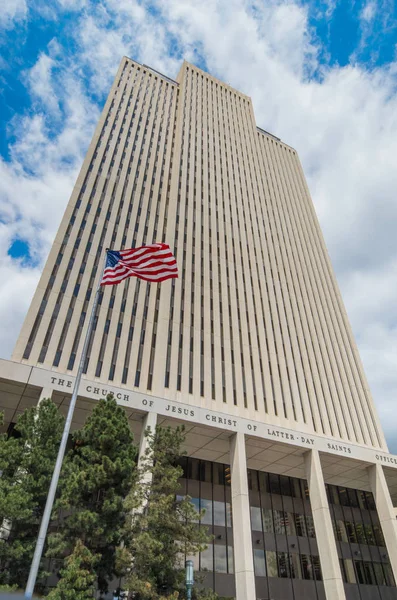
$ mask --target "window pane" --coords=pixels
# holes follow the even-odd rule
[[[270,509],[263,509],[262,512],[263,524],[263,528],[265,533],[274,533],[273,519],[272,510]]]
[[[255,575],[257,576],[261,576],[265,577],[266,575],[265,555],[264,550],[260,549],[254,549],[254,559]]]
[[[212,501],[210,500],[205,499],[201,499],[201,509],[205,509],[205,513],[202,518],[201,520],[201,524],[212,525]]]
[[[378,585],[387,585],[385,576],[382,565],[381,563],[373,563],[374,572],[375,572],[376,581]]]
[[[339,487],[339,491],[340,503],[342,506],[348,506],[350,505],[348,495],[346,488],[342,487]]]
[[[365,525],[364,523],[366,537],[367,541],[367,544],[372,545],[376,545],[375,540],[375,538],[373,530],[372,525],[368,523],[366,523]]]
[[[364,566],[362,561],[354,561],[354,563],[357,575],[358,583],[361,584],[365,584],[366,582],[365,574],[364,570]]]
[[[213,503],[214,517],[214,525],[225,526],[225,503],[220,501],[214,501]]]
[[[344,521],[340,519],[337,519],[336,524],[336,528],[338,540],[344,542],[348,542],[348,538],[346,529]]]
[[[230,573],[234,573],[234,563],[233,548],[232,546],[228,546],[227,548],[228,560],[228,572]]]
[[[386,580],[386,585],[394,587],[395,585],[395,583],[392,571],[390,564],[383,563],[383,568]]]
[[[322,574],[321,569],[319,556],[312,556],[312,560],[315,578],[318,581],[322,581]]]
[[[213,571],[213,545],[209,544],[207,548],[207,549],[202,552],[201,553],[201,570],[204,571]]]
[[[232,527],[232,517],[231,504],[228,502],[226,502],[226,523],[227,527]]]
[[[297,579],[302,579],[302,572],[300,560],[300,555],[297,553],[292,553],[291,555],[290,553],[291,563],[291,574],[292,578]]]
[[[251,506],[250,508],[251,514],[251,529],[254,531],[262,531],[261,513],[261,509],[259,507],[255,507]]]
[[[296,535],[299,536],[303,537],[307,537],[307,531],[306,524],[305,515],[297,513],[295,513],[295,523]]]
[[[197,513],[199,514],[200,510],[200,503],[199,498],[190,498],[190,502],[194,505],[195,508]],[[197,518],[196,522],[198,522],[200,520]]]
[[[285,521],[286,515],[287,514],[282,511],[278,510],[274,510],[273,512],[274,518],[274,530],[276,534],[281,534],[279,535],[285,534],[286,530],[285,529]]]
[[[366,581],[368,585],[376,585],[376,580],[374,570],[371,562],[364,562],[364,569]]]
[[[376,545],[381,546],[385,546],[385,543],[382,531],[381,532],[381,528],[379,524],[374,524],[373,526],[375,537]]]
[[[357,539],[358,543],[363,544],[367,544],[367,542],[365,534],[365,528],[363,523],[355,523],[355,527]]]
[[[341,562],[343,562],[344,570],[346,578],[347,583],[356,583],[356,578],[353,563],[354,562],[350,559],[345,559]]]
[[[293,478],[291,478],[291,485],[292,493],[293,497],[297,498],[301,498],[301,490],[300,483],[299,479]]]
[[[357,543],[357,538],[355,528],[353,523],[349,521],[346,521],[345,524],[348,538],[351,543]]]
[[[289,477],[281,475],[280,476],[280,491],[281,495],[287,496],[291,496],[291,491]]]
[[[295,522],[295,517],[294,513],[290,512],[286,512],[286,519],[285,523],[287,536],[288,535],[296,535]]]
[[[306,515],[307,529],[307,533],[308,537],[314,538],[316,537],[313,518],[311,515]]]
[[[269,484],[270,492],[273,494],[280,494],[280,490],[279,475],[270,473],[269,476]]]
[[[289,559],[288,553],[282,552],[278,552],[277,555],[278,563],[278,567],[279,577],[282,578],[289,578],[290,576]]]
[[[310,580],[314,579],[314,571],[311,556],[306,554],[302,554],[301,556],[302,572],[303,579]]]
[[[215,571],[219,573],[227,573],[227,555],[226,546],[220,545],[214,545],[215,567]]]
[[[276,552],[272,551],[266,551],[266,561],[268,577],[278,577],[277,563],[276,556]]]

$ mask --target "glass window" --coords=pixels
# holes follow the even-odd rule
[[[278,569],[279,577],[282,578],[290,578],[290,574],[289,557],[288,553],[282,552],[277,552]]]
[[[383,568],[385,576],[386,581],[386,585],[393,587],[395,586],[395,583],[394,578],[390,564],[383,563]]]
[[[365,527],[363,523],[355,523],[355,526],[357,541],[360,544],[365,544],[366,546],[367,542],[365,532]]]
[[[303,579],[310,580],[314,579],[314,570],[311,558],[311,556],[306,554],[302,554],[301,556],[302,572]]]
[[[367,542],[368,545],[376,545],[375,537],[374,534],[372,526],[370,523],[365,523],[364,525]]]
[[[274,527],[275,533],[281,535],[286,533],[285,523],[286,521],[286,513],[277,509],[273,511],[274,521]]]
[[[280,487],[279,476],[276,474],[269,473],[269,489],[272,494],[280,494]]]
[[[250,469],[248,469],[248,483],[249,489],[255,491],[259,491],[258,478],[258,472]]]
[[[212,481],[212,463],[208,461],[200,461],[200,480],[203,482],[211,483]]]
[[[287,535],[296,535],[295,522],[295,517],[294,513],[290,512],[284,514],[286,514],[286,522],[285,520],[286,531]]]
[[[385,543],[382,531],[379,523],[377,523],[373,525],[373,527],[375,538],[376,545],[384,547],[385,545]]]
[[[363,561],[354,561],[354,563],[357,575],[357,579],[359,584],[365,584],[366,582],[365,573],[364,568]]]
[[[367,509],[366,496],[366,492],[358,490],[357,489],[357,494],[359,507],[363,509]]]
[[[265,553],[264,550],[260,549],[254,549],[254,559],[255,575],[257,576],[261,576],[265,577],[266,575]]]
[[[346,488],[342,487],[339,487],[339,489],[340,505],[348,507],[350,504],[348,494]]]
[[[290,478],[292,496],[296,498],[301,498],[301,493],[300,480],[295,478]]]
[[[209,544],[206,550],[202,551],[200,556],[201,570],[202,571],[213,571],[213,545]]]
[[[313,538],[317,537],[316,536],[314,525],[314,523],[312,515],[306,515],[307,531],[307,533],[308,537]]]
[[[261,513],[261,509],[258,507],[251,506],[250,508],[251,514],[251,529],[254,531],[262,531]]]
[[[233,548],[232,546],[228,546],[227,548],[228,562],[228,572],[230,573],[234,573],[234,563]]]
[[[336,522],[337,539],[340,541],[344,542],[348,542],[348,538],[346,529],[344,521],[340,519],[337,519]]]
[[[190,502],[194,505],[195,508],[197,513],[199,514],[200,510],[200,502],[199,498],[190,498]],[[197,523],[199,521],[198,517],[197,519]]]
[[[276,552],[272,551],[266,551],[266,565],[267,569],[268,577],[278,577],[277,562],[276,556]]]
[[[201,523],[207,525],[212,525],[212,501],[207,499],[201,499],[201,510],[205,509],[205,512],[203,516],[202,515]]]
[[[272,510],[270,509],[262,509],[263,527],[264,532],[267,533],[274,533],[273,517]]]
[[[343,577],[346,582],[349,583],[356,583],[356,578],[353,563],[354,562],[350,559],[340,559],[341,568]]]
[[[381,563],[373,563],[373,567],[377,584],[381,586],[382,585],[387,585],[385,576],[382,565]]]
[[[287,496],[291,496],[291,490],[289,477],[281,475],[280,476],[280,491],[281,495]]]
[[[214,501],[213,503],[214,519],[214,525],[223,526],[225,526],[226,523],[225,518],[225,503],[220,501]]]
[[[320,561],[319,556],[315,556],[312,556],[312,560],[315,578],[318,581],[322,581],[322,575]]]
[[[192,458],[188,458],[188,478],[194,480],[199,480],[199,460]]]
[[[213,472],[214,484],[223,485],[224,485],[225,481],[225,465],[218,463],[213,463]]]
[[[292,578],[297,579],[302,579],[302,572],[300,559],[300,555],[297,553],[292,553],[290,554],[291,564],[291,574]]]
[[[226,526],[228,527],[232,527],[232,513],[231,504],[228,502],[226,502]]]
[[[376,585],[376,580],[374,571],[372,563],[366,561],[362,564],[364,565],[364,570],[366,581],[368,585]]]
[[[351,543],[357,543],[357,539],[354,523],[350,522],[351,521],[346,521],[345,524],[346,529],[348,538]]]
[[[368,510],[376,510],[376,507],[373,495],[371,492],[365,492],[366,498],[366,502]]]
[[[307,537],[307,531],[306,524],[305,515],[297,513],[296,512],[294,516],[295,520],[295,525],[296,535],[299,536],[303,537]]]
[[[358,502],[356,492],[356,490],[349,488],[347,488],[347,492],[351,508],[352,507],[358,507]]]
[[[215,571],[219,573],[227,573],[227,553],[226,546],[220,545],[214,545]]]

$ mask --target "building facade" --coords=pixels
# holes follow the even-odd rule
[[[162,240],[173,248],[179,267],[179,279],[153,285],[133,278],[101,290],[85,364],[74,426],[83,422],[96,399],[112,391],[129,413],[132,427],[139,439],[146,423],[184,424],[188,428],[181,491],[206,510],[203,526],[211,527],[215,540],[194,562],[204,574],[206,585],[230,598],[280,600],[295,599],[397,599],[397,523],[392,499],[397,492],[397,458],[389,454],[296,150],[257,126],[250,98],[185,61],[175,81],[126,57],[121,62],[10,361],[0,362],[0,403],[10,424],[25,407],[49,395],[66,411],[107,247],[118,250]]]

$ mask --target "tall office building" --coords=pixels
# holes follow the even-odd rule
[[[389,454],[296,151],[256,125],[251,99],[185,61],[175,81],[152,69],[124,57],[119,68],[10,361],[1,362],[0,405],[11,423],[24,407],[49,394],[65,411],[78,365],[93,300],[107,248],[122,249],[162,240],[174,248],[181,277],[156,285],[130,278],[120,285],[101,290],[81,385],[75,425],[82,423],[97,398],[111,391],[126,408],[144,452],[144,425],[186,423],[186,458],[180,460],[184,470],[180,489],[207,510],[204,522],[214,533],[214,543],[195,560],[196,568],[204,572],[205,583],[223,595],[243,600],[260,599],[397,599],[397,523],[390,493],[397,493],[397,458]]]

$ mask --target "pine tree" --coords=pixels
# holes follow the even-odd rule
[[[88,600],[94,598],[95,589],[94,585],[96,580],[95,569],[99,557],[92,554],[89,549],[85,546],[81,540],[77,540],[72,554],[65,559],[65,566],[60,572],[61,577],[56,587],[47,595],[47,600]]]
[[[63,418],[59,413],[56,405],[50,400],[43,400],[38,407],[26,409],[18,420],[15,430],[17,437],[4,434],[0,437],[0,521],[3,540],[0,545],[0,584],[23,587],[26,583],[53,470],[63,429]]]
[[[69,554],[79,539],[90,552],[97,557],[94,569],[97,586],[102,593],[107,591],[109,581],[117,572],[118,559],[125,520],[124,500],[133,485],[136,472],[136,449],[124,409],[118,406],[114,396],[110,395],[98,402],[83,428],[73,434],[74,447],[65,460],[61,484],[60,497],[56,504],[56,512],[59,517],[59,531],[50,536],[48,555],[59,558]]]
[[[188,497],[177,496],[180,489],[178,480],[182,475],[182,468],[176,464],[178,459],[182,454],[181,447],[184,440],[183,428],[174,429],[157,427],[155,433],[148,430],[145,434],[148,438],[148,448],[139,477],[142,483],[134,490],[129,499],[129,505],[132,510],[131,529],[131,536],[128,542],[128,548],[131,553],[132,569],[124,585],[133,593],[136,600],[155,600],[184,598],[184,555],[193,555],[204,549],[211,538],[204,527],[199,526],[200,516]],[[201,593],[196,588],[194,597],[199,598]],[[152,473],[152,481],[148,482],[147,473]]]

